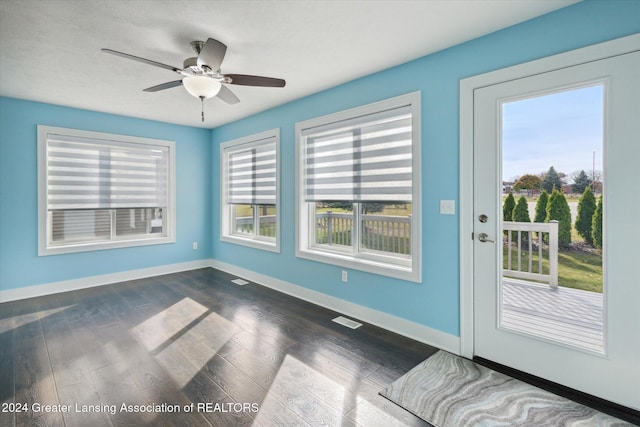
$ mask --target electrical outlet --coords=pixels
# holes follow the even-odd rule
[[[192,246],[193,250],[197,250],[198,248],[198,242],[196,241],[195,240],[192,244]]]
[[[344,271],[344,269],[341,273],[341,280],[346,283],[348,280],[348,275],[347,271]]]

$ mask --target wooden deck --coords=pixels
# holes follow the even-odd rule
[[[555,288],[526,281],[508,278],[503,278],[503,302],[502,325],[509,329],[592,351],[604,353],[603,319],[603,294],[562,287]]]

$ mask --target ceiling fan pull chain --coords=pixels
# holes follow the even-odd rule
[[[201,108],[202,108],[201,112],[202,122],[204,122],[204,97],[201,96],[200,98],[201,100]]]

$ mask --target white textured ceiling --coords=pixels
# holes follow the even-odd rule
[[[192,126],[211,128],[425,55],[572,4],[578,0],[362,0],[346,1],[330,0],[300,1],[267,0],[237,1],[207,0],[0,0],[0,95]],[[251,74],[282,78],[288,82],[285,88],[229,86],[242,102],[230,106],[215,98],[205,101],[205,123],[200,122],[200,102],[180,87],[147,94],[141,89],[180,78],[172,72],[101,52],[100,48],[109,48],[182,68],[184,58],[195,56],[189,44],[192,40],[205,40],[209,37],[217,39],[229,46],[221,68],[223,73]]]

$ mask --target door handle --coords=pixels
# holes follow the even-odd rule
[[[488,235],[485,233],[479,233],[478,235],[478,239],[479,241],[485,243],[483,242],[495,243],[495,241],[493,240],[488,239]]]

